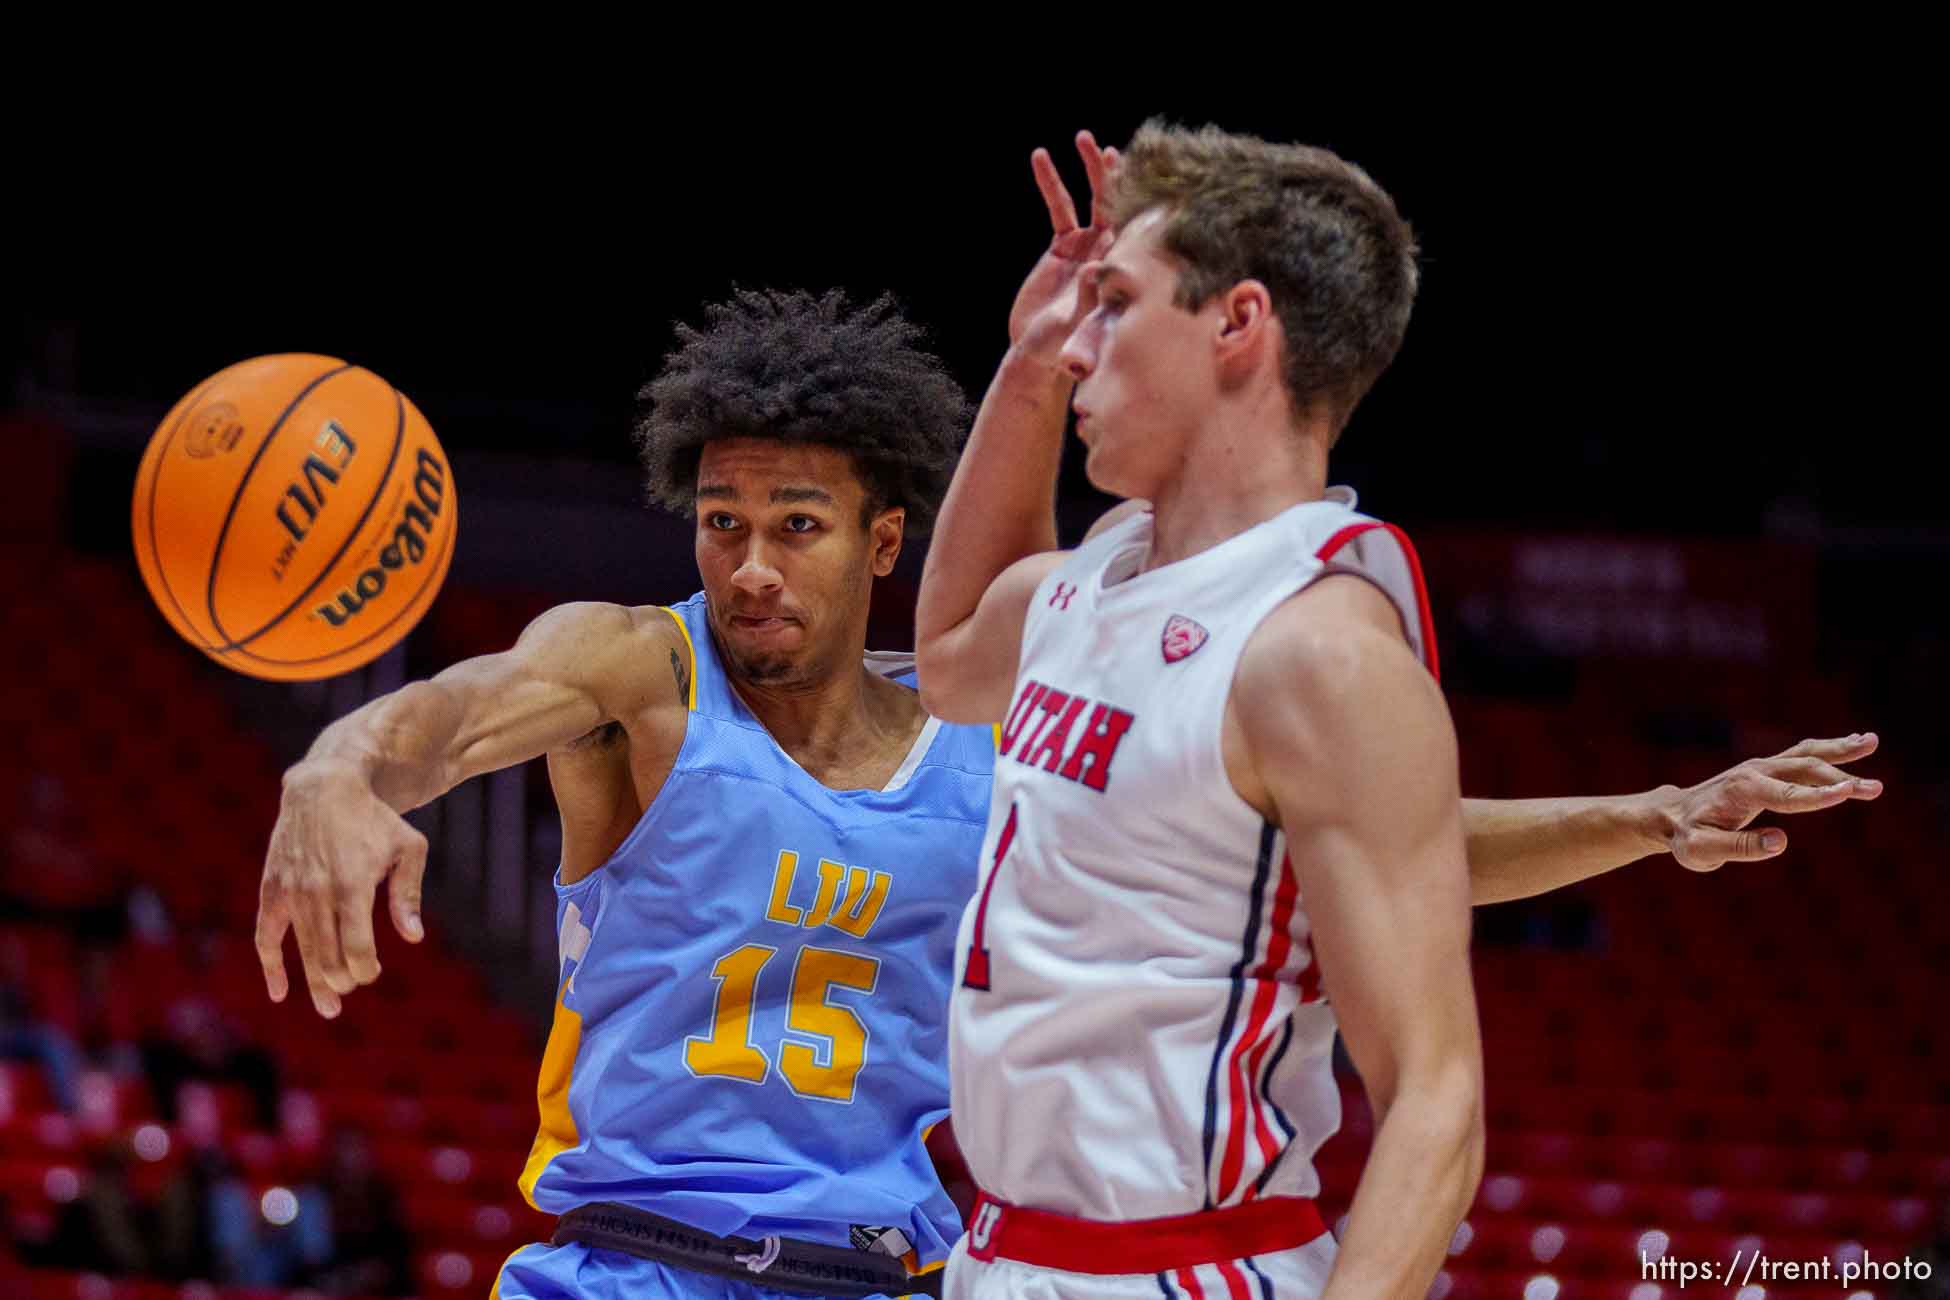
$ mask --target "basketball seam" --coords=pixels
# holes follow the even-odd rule
[[[160,479],[169,449],[183,425],[198,408],[198,400],[209,392],[224,375],[238,367],[232,366],[212,377],[185,399],[181,408],[182,413],[168,433],[158,453],[149,484],[149,507],[147,511],[150,556],[159,584],[179,618],[183,629],[194,632],[195,628],[173,591],[156,536],[156,500],[159,493]],[[214,648],[199,632],[192,642],[207,652]]]
[[[249,635],[228,640],[218,648],[218,653],[228,653],[256,641],[274,629],[324,582],[358,538],[389,482],[405,439],[405,420],[403,396],[388,385],[396,400],[396,431],[388,462],[364,510],[337,551],[286,608]],[[256,457],[239,484],[213,555],[209,588],[210,613],[213,627],[224,632],[215,612],[215,595],[218,573],[230,523],[234,517],[237,505],[255,470],[257,462]],[[299,402],[332,375],[328,374],[300,393],[274,427],[259,452],[266,448]]]

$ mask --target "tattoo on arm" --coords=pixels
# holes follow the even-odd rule
[[[673,648],[670,652],[670,660],[680,701],[688,702],[690,678],[688,669],[682,658]]]

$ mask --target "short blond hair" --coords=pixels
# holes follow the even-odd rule
[[[1398,353],[1419,282],[1415,237],[1390,196],[1363,171],[1324,148],[1270,142],[1208,126],[1194,130],[1152,119],[1139,129],[1119,161],[1109,198],[1111,218],[1120,227],[1155,207],[1166,211],[1161,244],[1185,265],[1174,301],[1193,310],[1245,279],[1265,283],[1286,336],[1283,376],[1296,411],[1324,410],[1337,431]]]

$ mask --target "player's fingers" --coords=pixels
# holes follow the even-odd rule
[[[335,910],[346,973],[357,986],[369,985],[377,979],[381,970],[372,920],[373,897],[356,890],[341,894],[336,903]]]
[[[1783,813],[1804,813],[1830,807],[1849,799],[1853,794],[1855,783],[1852,778],[1830,784],[1814,784],[1762,776],[1754,779],[1753,788],[1762,809]]]
[[[283,939],[290,927],[290,918],[280,898],[264,897],[261,901],[256,923],[255,944],[265,978],[268,995],[274,1003],[282,1003],[288,995],[289,982],[283,956]]]
[[[293,927],[298,939],[301,962],[315,1007],[321,1015],[331,1019],[340,1013],[340,992],[349,992],[353,986],[340,961],[335,918],[328,902],[321,897],[308,896],[293,900],[291,908]]]
[[[1737,831],[1697,826],[1682,833],[1674,846],[1674,856],[1683,866],[1696,871],[1711,871],[1730,861],[1759,861],[1776,856],[1786,848],[1786,834],[1776,828],[1755,828]]]
[[[389,878],[390,913],[396,930],[407,941],[417,943],[423,938],[424,930],[420,915],[423,877],[425,872],[428,847],[426,837],[415,829],[403,842]]]
[[[1079,228],[1074,203],[1047,150],[1038,147],[1032,154],[1032,170],[1052,223],[1053,234],[1060,237]]]
[[[1827,761],[1811,757],[1762,760],[1757,766],[1759,771],[1770,777],[1812,786],[1844,786],[1846,798],[1873,799],[1882,793],[1882,784],[1879,780],[1857,777]]]
[[[1874,753],[1879,745],[1879,737],[1871,731],[1835,738],[1807,739],[1776,756],[1780,758],[1794,758],[1811,757],[1834,763],[1850,763]]]
[[[1077,148],[1086,170],[1091,192],[1091,223],[1094,228],[1109,224],[1105,205],[1109,188],[1109,163],[1105,151],[1099,148],[1092,134],[1086,130],[1077,135]]]

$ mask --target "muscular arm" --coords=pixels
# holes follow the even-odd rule
[[[1250,767],[1285,832],[1312,928],[1315,954],[1342,1033],[1378,1116],[1376,1136],[1325,1297],[1419,1296],[1427,1290],[1480,1179],[1483,1144],[1481,1048],[1469,968],[1469,898],[1453,732],[1439,690],[1410,653],[1380,598],[1333,588],[1331,579],[1274,612],[1254,635],[1235,680],[1228,725],[1239,727]]]
[[[631,660],[644,653],[633,612],[617,605],[580,603],[550,609],[527,628],[510,651],[464,660],[428,680],[411,683],[371,702],[327,727],[286,777],[286,784],[311,779],[322,768],[353,772],[386,804],[401,813],[424,805],[469,778],[524,762],[593,730],[630,706],[623,696],[656,689],[674,690],[670,676],[634,672]],[[652,638],[675,628],[645,628]]]
[[[427,841],[399,815],[428,802],[469,777],[524,762],[616,718],[635,717],[664,698],[680,709],[683,697],[671,675],[642,668],[679,637],[665,614],[644,619],[617,605],[583,604],[558,607],[535,621],[508,652],[469,660],[373,701],[323,730],[307,755],[285,774],[279,817],[271,837],[261,883],[256,943],[271,998],[281,1002],[289,991],[281,947],[286,930],[294,930],[315,1007],[328,1017],[338,1014],[341,997],[380,974],[371,914],[379,882],[387,880],[393,925],[410,942],[423,935],[418,912]]]
[[[1484,904],[1536,895],[1608,872],[1650,855],[1670,852],[1688,869],[1707,872],[1729,861],[1756,861],[1776,856],[1786,848],[1787,835],[1776,828],[1755,828],[1750,825],[1762,813],[1790,814],[1816,811],[1850,800],[1871,800],[1881,795],[1881,782],[1857,778],[1838,767],[1873,754],[1879,739],[1869,733],[1839,738],[1807,740],[1773,757],[1750,759],[1693,787],[1664,786],[1642,793],[1601,797],[1512,800],[1463,800],[1473,903]]]

